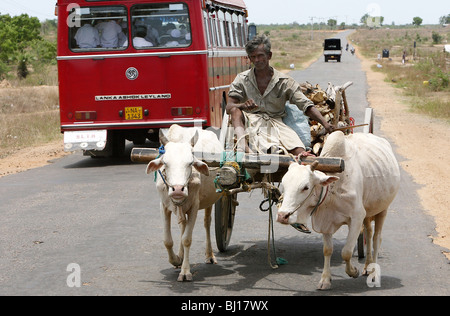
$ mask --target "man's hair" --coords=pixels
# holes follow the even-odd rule
[[[147,35],[147,28],[143,26],[138,26],[136,29],[136,37],[138,37],[145,38]]]
[[[247,53],[247,55],[251,55],[260,45],[264,45],[264,49],[267,54],[271,52],[271,43],[269,38],[265,35],[259,35],[261,36],[256,36],[246,44],[245,48]]]

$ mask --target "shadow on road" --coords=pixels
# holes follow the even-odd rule
[[[267,241],[244,241],[235,246],[231,246],[227,252],[217,254],[218,264],[214,265],[200,263],[192,264],[192,270],[194,277],[194,282],[182,283],[176,281],[178,274],[180,270],[172,268],[168,262],[167,267],[159,271],[164,278],[160,281],[140,281],[149,282],[154,286],[169,289],[175,293],[195,295],[224,295],[231,292],[241,296],[250,295],[275,296],[285,295],[289,296],[346,295],[352,294],[361,295],[376,295],[377,290],[389,290],[403,287],[400,279],[386,275],[381,276],[381,288],[369,288],[366,283],[367,278],[363,276],[354,279],[347,276],[344,271],[345,267],[341,258],[340,253],[346,242],[335,242],[334,251],[331,262],[333,278],[331,291],[317,291],[316,287],[319,281],[323,266],[322,243],[320,237],[300,244],[298,237],[280,239],[277,245],[277,254],[288,260],[288,264],[281,266],[277,269],[273,269],[268,265],[267,246]],[[361,272],[365,262],[353,258],[353,262]],[[315,284],[310,283],[312,278]],[[249,244],[248,248],[243,244]],[[200,261],[198,257],[196,261]]]
[[[132,149],[140,147],[141,148],[153,148],[157,147],[155,143],[148,142],[142,145],[133,145],[133,143],[127,142],[124,154],[120,157],[94,157],[86,156],[82,159],[75,162],[71,164],[64,166],[64,169],[92,168],[106,167],[110,166],[131,165],[137,163],[132,162],[130,157]]]

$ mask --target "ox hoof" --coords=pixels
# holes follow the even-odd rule
[[[176,256],[175,258],[171,259],[169,259],[169,262],[176,268],[181,268],[181,267],[183,263],[183,261],[180,257]]]
[[[318,286],[317,289],[318,290],[322,291],[326,291],[331,289],[331,282],[329,281],[321,281]]]
[[[193,277],[191,273],[187,273],[187,274],[180,273],[177,280],[179,282],[185,282],[183,281],[191,282],[193,281]]]
[[[347,273],[350,277],[354,278],[358,278],[359,276],[359,270],[355,267],[352,271],[348,271]]]
[[[205,263],[208,264],[216,264],[218,263],[215,257],[214,256],[212,257],[208,257],[205,259]]]

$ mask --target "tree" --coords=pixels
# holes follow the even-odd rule
[[[327,25],[331,27],[333,29],[337,24],[337,20],[333,19],[330,19],[327,21]]]
[[[25,54],[23,54],[18,57],[17,75],[19,78],[20,79],[24,79],[28,76],[29,72],[28,67],[27,65],[29,61],[29,57]]]
[[[0,78],[15,68],[17,71],[18,78],[26,78],[29,73],[28,66],[32,63],[35,70],[37,66],[55,63],[56,55],[56,41],[45,40],[40,36],[41,32],[41,24],[38,18],[34,17],[30,17],[26,14],[12,17],[8,14],[6,15],[0,15]],[[46,26],[53,26],[50,20]],[[53,22],[56,26],[56,21]]]
[[[422,24],[423,20],[422,18],[418,17],[414,17],[413,19],[413,23],[411,24],[418,26],[420,26]]]
[[[439,24],[450,24],[450,14],[446,15],[448,16],[443,16],[439,18]]]
[[[361,17],[360,22],[362,24],[367,25],[367,19],[369,18],[369,14],[367,13]]]
[[[37,40],[41,40],[40,33],[41,25],[37,17],[29,17],[26,13],[19,16],[12,17],[9,15],[0,15],[0,60],[7,63],[15,60],[19,54],[24,52],[31,42]]]

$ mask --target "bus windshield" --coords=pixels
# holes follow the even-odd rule
[[[146,49],[154,47],[186,47],[191,45],[191,35],[189,14],[187,5],[183,3],[158,3],[156,4],[148,4],[136,5],[132,7],[131,14],[133,33],[133,46],[137,49]]]
[[[146,49],[176,47],[187,47],[191,45],[191,34],[189,13],[187,5],[183,3],[153,3],[151,4],[139,4],[131,7],[131,22],[129,26],[127,8],[123,6],[104,6],[82,7],[76,6],[70,13],[71,20],[69,24],[69,45],[71,50],[75,52],[126,50],[130,44],[136,49]],[[131,33],[129,28],[131,25]]]

